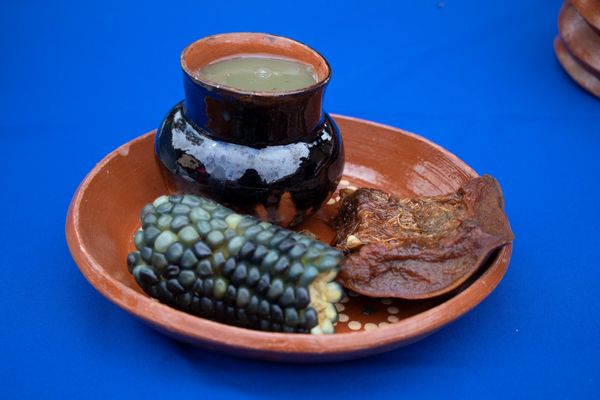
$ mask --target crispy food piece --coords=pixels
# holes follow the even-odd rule
[[[493,177],[486,175],[469,180],[456,192],[441,196],[398,198],[380,190],[363,188],[354,191],[342,190],[339,211],[333,221],[337,232],[336,245],[349,253],[342,263],[338,281],[347,288],[367,296],[412,299],[431,298],[448,292],[457,287],[476,271],[492,251],[512,241],[514,237],[503,209],[503,199],[500,187]]]

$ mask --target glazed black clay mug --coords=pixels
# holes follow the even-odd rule
[[[162,165],[163,174],[173,192],[202,194],[244,213],[254,214],[266,220],[285,226],[295,226],[305,217],[315,212],[333,193],[342,175],[344,162],[344,152],[340,133],[334,121],[322,108],[324,92],[332,74],[328,63],[319,53],[307,46],[291,39],[263,33],[231,33],[211,36],[198,40],[186,48],[181,55],[181,64],[184,74],[185,99],[172,109],[161,124],[155,138],[155,152]],[[253,54],[299,61],[313,68],[316,81],[313,85],[293,91],[248,91],[215,83],[198,74],[201,68],[213,62],[238,56]]]

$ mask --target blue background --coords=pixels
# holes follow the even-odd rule
[[[600,394],[599,206],[598,151],[600,143],[600,101],[576,86],[559,67],[552,49],[560,0],[486,1],[433,0],[381,2],[290,1],[142,2],[119,1],[85,2],[2,1],[0,6],[0,171],[1,176],[0,283],[0,377],[2,397],[87,398],[163,397],[238,398],[339,396],[360,398],[495,397],[599,398]],[[310,366],[271,364],[227,357],[189,347],[156,333],[105,299],[87,283],[72,260],[64,239],[64,222],[70,198],[83,177],[103,156],[124,142],[156,127],[168,109],[183,97],[179,52],[194,40],[210,34],[231,31],[266,31],[298,39],[321,51],[333,66],[333,78],[326,97],[327,111],[374,120],[419,133],[449,149],[481,173],[496,175],[504,189],[508,214],[517,238],[508,274],[493,294],[467,316],[417,344],[383,355],[353,362]]]

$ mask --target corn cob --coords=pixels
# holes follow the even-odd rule
[[[342,297],[342,289],[335,281],[343,253],[309,237],[251,217],[239,214],[211,200],[193,195],[172,195],[160,197],[144,207],[141,213],[142,228],[135,233],[134,242],[138,251],[128,254],[128,268],[141,288],[149,295],[168,305],[198,316],[248,328],[269,331],[322,334],[335,332],[333,325],[337,320],[337,312],[333,304]]]

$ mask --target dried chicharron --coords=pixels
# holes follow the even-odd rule
[[[349,252],[341,267],[338,279],[343,286],[366,296],[417,299],[429,298],[446,293],[457,287],[476,271],[492,251],[512,241],[513,235],[503,209],[503,199],[500,187],[493,177],[487,175],[469,180],[456,192],[441,196],[406,198],[398,198],[379,190],[362,188],[355,191],[342,190],[339,212],[334,221],[337,232],[337,245]]]

